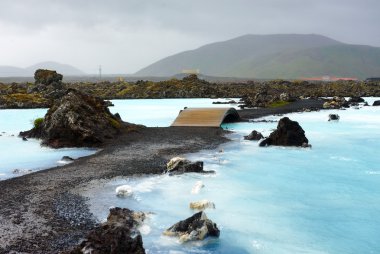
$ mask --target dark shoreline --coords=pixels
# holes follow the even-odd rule
[[[223,136],[226,132],[217,128],[192,128],[168,127],[166,128],[144,128],[139,131],[122,136],[114,143],[105,147],[102,151],[90,156],[79,159],[73,163],[65,166],[52,168],[18,177],[0,181],[1,194],[0,199],[0,253],[8,253],[12,251],[31,253],[56,253],[78,243],[94,225],[95,221],[91,218],[83,199],[68,192],[81,184],[97,179],[107,179],[117,176],[125,176],[151,174],[162,174],[166,161],[172,157],[181,154],[216,148],[220,144],[229,140]],[[57,211],[64,209],[65,213],[61,214]]]
[[[0,199],[0,253],[7,253],[14,251],[28,253],[55,253],[65,250],[71,246],[78,243],[95,224],[95,220],[91,215],[82,197],[70,193],[70,191],[79,185],[98,179],[108,179],[118,176],[126,176],[162,173],[166,163],[171,157],[206,149],[215,149],[218,145],[230,141],[224,135],[228,132],[218,128],[163,127],[165,128],[144,128],[138,131],[122,136],[116,141],[107,145],[99,153],[78,159],[73,163],[65,166],[52,168],[11,179],[0,181],[1,194]],[[239,112],[243,118],[256,118],[269,115],[303,111],[306,108],[323,108],[320,100],[303,100],[299,102],[290,104],[279,108],[246,109]]]

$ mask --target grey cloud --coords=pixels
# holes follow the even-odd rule
[[[64,41],[68,39],[70,46],[75,46],[73,42],[78,41],[78,47],[88,44],[96,50],[96,45],[103,49],[108,47],[122,47],[124,40],[126,47],[135,48],[134,52],[155,52],[151,59],[144,55],[146,62],[142,63],[135,59],[136,69],[160,57],[193,47],[199,46],[204,43],[227,39],[244,34],[299,33],[319,33],[344,42],[380,46],[380,36],[378,32],[380,1],[376,0],[223,0],[113,0],[108,1],[100,0],[0,0],[0,28],[8,28],[8,34],[0,30],[4,40],[16,40],[12,36],[16,33],[28,40],[29,36],[34,36],[34,40],[38,41],[35,35],[49,33],[56,37],[61,32],[59,38],[50,38],[53,44],[55,40],[59,40],[64,51]],[[140,37],[148,40],[140,43],[135,39]],[[160,43],[161,38],[166,36],[166,40]],[[99,54],[99,59],[108,57]],[[129,64],[133,66],[133,60],[128,60]],[[120,52],[128,52],[120,48]],[[3,58],[0,64],[5,64]],[[109,51],[118,51],[115,48]],[[70,29],[76,30],[71,33]]]

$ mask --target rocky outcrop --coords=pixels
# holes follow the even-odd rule
[[[29,93],[33,93],[37,92],[42,93],[47,97],[51,97],[58,98],[63,95],[63,85],[62,83],[63,75],[60,74],[53,70],[39,69],[37,71],[36,69],[34,76],[35,82],[34,86],[29,87],[27,92]]]
[[[53,86],[60,85],[62,81],[63,77],[62,75],[53,70],[39,69],[37,71],[36,69],[34,76],[36,86],[37,85],[44,85],[46,86],[51,85]]]
[[[121,121],[121,120],[110,113],[103,100],[87,95],[75,90],[69,89],[66,93],[60,100],[56,100],[52,107],[50,108],[42,121],[35,125],[33,129],[20,133],[20,136],[24,137],[41,138],[43,144],[56,148],[63,147],[69,147],[98,146],[104,143],[108,140],[116,138],[121,133],[127,129],[128,124]]]
[[[247,107],[253,108],[254,107],[266,107],[271,103],[277,100],[279,100],[279,94],[275,94],[267,93],[269,92],[265,89],[260,89],[257,93],[244,96],[243,97],[242,99],[244,103],[244,106]]]
[[[196,240],[202,240],[209,236],[219,237],[220,231],[215,223],[208,219],[204,212],[199,212],[186,219],[175,224],[166,230],[163,234],[168,236],[172,236],[179,237],[180,242],[184,242]]]
[[[214,173],[214,171],[207,171],[203,170],[203,162],[201,161],[192,162],[184,158],[180,157],[174,157],[167,163],[167,167],[166,172],[170,174],[180,174],[193,172],[196,173]]]
[[[89,233],[85,240],[78,246],[74,249],[65,253],[76,254],[82,253],[103,254],[107,253],[116,254],[123,254],[127,253],[144,254],[145,252],[143,245],[141,234],[137,229],[138,225],[145,219],[145,213],[134,212],[126,208],[111,208],[106,222],[97,227]]]
[[[336,96],[331,99],[326,101],[323,105],[323,108],[328,109],[338,109],[344,107],[349,107],[349,104],[344,97],[340,97]]]
[[[255,130],[253,130],[248,136],[244,136],[244,139],[247,140],[255,140],[257,141],[262,139],[263,137],[264,139],[263,135],[259,132]]]
[[[373,102],[372,106],[380,106],[380,100],[377,100]]]
[[[340,119],[340,116],[337,114],[329,114],[329,120],[327,121],[336,121]]]
[[[308,140],[305,135],[305,132],[299,124],[295,121],[290,120],[287,116],[279,120],[276,130],[271,133],[269,137],[260,142],[259,146],[268,146],[272,145],[281,146],[291,146],[308,147]]]

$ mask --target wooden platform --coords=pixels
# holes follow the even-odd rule
[[[187,108],[182,110],[174,121],[171,126],[181,126],[204,127],[219,127],[224,122],[231,122],[236,121],[240,119],[238,112],[233,108]]]

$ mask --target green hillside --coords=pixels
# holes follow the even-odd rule
[[[141,76],[171,76],[180,72],[184,69],[199,69],[202,74],[213,76],[221,76],[257,78],[295,78],[327,75],[338,76],[351,76],[362,78],[373,76],[380,76],[380,48],[366,46],[345,44],[320,35],[247,35],[226,41],[210,44],[197,49],[180,53],[163,59],[146,67],[135,74]]]

